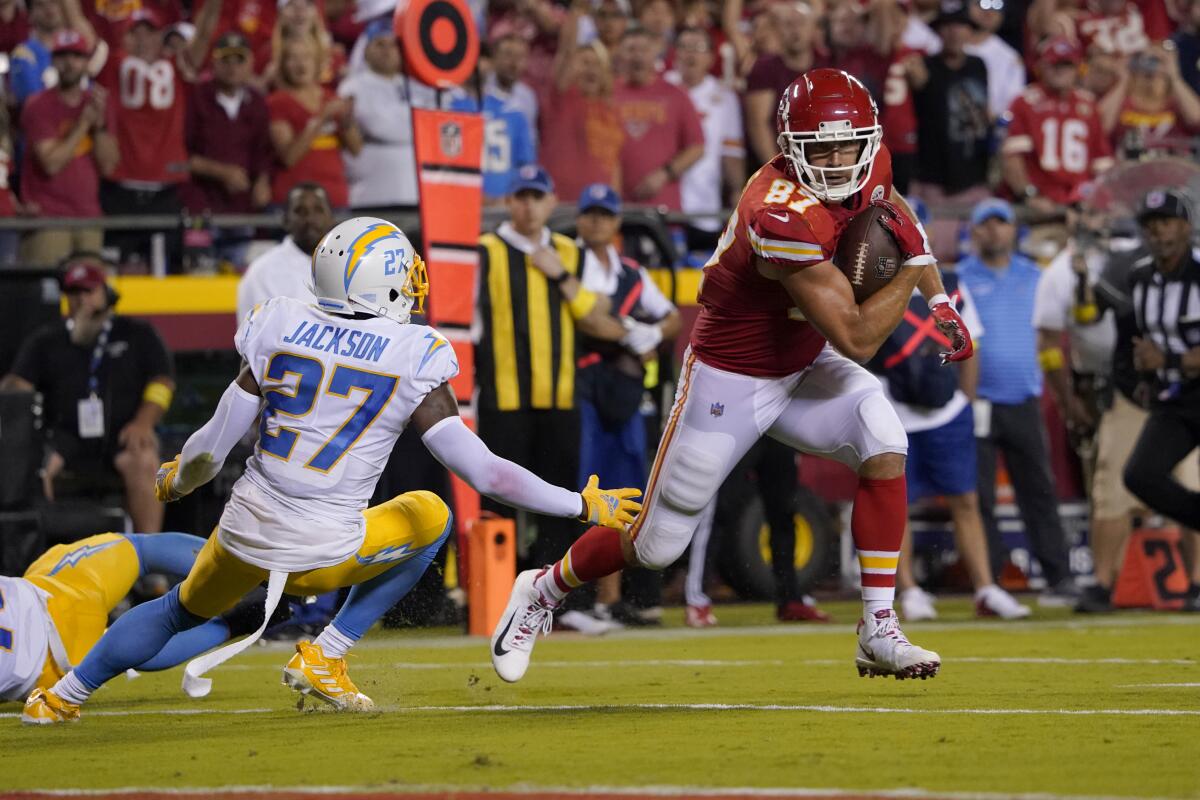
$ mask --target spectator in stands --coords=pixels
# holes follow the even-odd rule
[[[766,19],[778,33],[782,49],[778,54],[767,53],[759,56],[746,78],[745,113],[747,139],[755,163],[764,163],[772,159],[778,152],[775,115],[781,94],[797,76],[811,69],[827,66],[826,60],[818,56],[815,50],[816,32],[816,16],[807,3],[790,0],[771,7],[770,11],[760,15],[755,19]]]
[[[391,19],[373,21],[364,31],[366,45],[363,51],[365,67],[352,75],[339,86],[338,95],[352,101],[354,117],[363,137],[362,151],[356,154],[346,152],[343,157],[349,188],[349,202],[352,207],[360,210],[373,207],[416,206],[418,201],[418,187],[413,135],[412,108],[436,108],[436,95],[432,89],[401,74],[401,53],[392,28]]]
[[[111,131],[116,126],[115,103],[109,103],[106,90],[95,84],[84,90],[82,83],[90,50],[84,38],[75,31],[60,31],[52,45],[54,67],[58,74],[58,82],[55,88],[42,91],[30,98],[20,116],[25,142],[22,169],[21,197],[24,203],[34,213],[49,217],[98,217],[102,214],[99,199],[99,178],[112,174],[119,158],[119,149]],[[103,233],[97,228],[71,228],[67,229],[40,229],[27,235],[21,245],[21,262],[29,266],[52,265],[76,250],[99,251]]]
[[[1088,92],[1095,98],[1102,98],[1114,88],[1126,68],[1125,60],[1094,45],[1086,51],[1082,69],[1082,75],[1077,82],[1078,86]]]
[[[74,30],[82,36],[89,55],[92,50],[92,44],[87,31],[73,28],[67,24],[64,0],[31,0],[29,7],[29,37],[15,48],[11,55],[9,86],[15,106],[20,109],[32,95],[55,84],[56,76],[52,59],[53,42],[59,31]]]
[[[66,262],[61,282],[66,298],[66,320],[45,325],[24,342],[10,372],[0,382],[0,391],[37,391],[42,394],[50,450],[43,470],[46,498],[53,501],[55,479],[65,471],[84,481],[93,480],[114,470],[125,488],[126,509],[136,530],[146,532],[161,531],[164,507],[155,498],[154,477],[161,460],[155,428],[170,405],[175,385],[170,355],[154,328],[146,322],[114,313],[117,294],[107,285],[105,265],[95,254],[76,254]]]
[[[15,172],[13,167],[14,149],[14,137],[7,106],[0,104],[0,218],[11,218],[24,210],[17,201],[10,184]],[[12,266],[16,261],[20,238],[20,233],[16,231],[0,231],[0,268]]]
[[[829,9],[827,19],[828,66],[845,71],[861,80],[878,103],[884,97],[884,87],[896,34],[893,29],[896,16],[885,11],[885,4],[877,2],[871,7],[855,2],[835,4]]]
[[[584,0],[574,0],[566,10],[551,0],[490,0],[486,3],[488,18],[485,28],[490,39],[494,40],[515,33],[529,44],[529,61],[525,76],[539,96],[547,87],[552,77],[552,65],[557,57],[558,45],[561,39],[561,30],[571,12],[581,16],[591,11],[591,3]],[[572,47],[577,43],[575,39],[570,39]]]
[[[265,207],[271,200],[270,172],[273,156],[269,135],[268,113],[264,96],[249,86],[251,54],[248,41],[240,33],[228,32],[218,39],[212,55],[212,78],[194,87],[186,107],[185,127],[190,181],[181,186],[183,206],[193,212],[249,213]],[[236,264],[243,264],[246,246],[254,231],[248,229],[234,230],[225,229],[217,232],[218,255]]]
[[[1125,59],[1149,46],[1151,39],[1157,40],[1165,38],[1169,33],[1169,21],[1164,18],[1147,21],[1135,0],[1096,0],[1073,7],[1061,8],[1057,0],[1033,0],[1025,23],[1033,42],[1060,36],[1079,44],[1085,52],[1094,45]]]
[[[680,182],[682,175],[701,158],[704,152],[704,137],[699,118],[687,94],[661,77],[656,70],[654,48],[656,39],[643,29],[632,29],[625,34],[621,47],[625,73],[614,91],[614,100],[625,134],[620,155],[623,199],[681,210]]]
[[[1093,98],[1076,87],[1080,58],[1080,51],[1066,39],[1058,38],[1045,41],[1039,49],[1038,82],[1025,90],[1008,111],[1008,125],[1001,151],[1003,177],[1011,193],[1034,213],[1046,216],[1061,214],[1065,206],[1083,183],[1111,166],[1110,150]]]
[[[613,342],[626,337],[626,329],[609,314],[608,300],[583,287],[579,279],[580,251],[575,242],[545,226],[557,202],[550,174],[535,164],[521,168],[506,204],[510,219],[479,239],[480,266],[477,317],[479,333],[475,346],[478,432],[492,451],[545,477],[561,481],[579,472],[580,417],[576,401],[575,331]],[[580,533],[574,521],[542,518],[529,556],[533,564],[553,563]],[[512,509],[484,500],[484,506],[506,517],[516,517]]]
[[[601,0],[590,15],[596,30],[596,38],[606,49],[610,55],[615,55],[619,47],[621,39],[631,23],[627,7],[622,0]]]
[[[637,7],[637,24],[648,33],[653,44],[655,72],[662,72],[673,63],[673,53],[676,21],[676,7],[670,0],[643,0]],[[629,65],[622,65],[622,71],[626,70]]]
[[[218,24],[218,33],[237,32],[246,37],[254,57],[252,68],[254,74],[258,76],[269,68],[271,61],[271,42],[277,19],[277,3],[273,0],[224,0]]]
[[[715,60],[711,37],[707,31],[699,28],[684,28],[676,38],[675,59],[677,70],[667,74],[666,79],[686,90],[701,121],[705,144],[703,157],[683,174],[681,185],[682,209],[687,214],[714,216],[693,223],[697,230],[711,233],[712,243],[725,222],[717,214],[722,207],[735,207],[746,177],[742,119],[740,105],[736,94],[710,74],[710,70]]]
[[[966,7],[966,0],[943,0],[932,26],[943,44],[939,53],[925,56],[919,67],[910,73],[918,124],[917,137],[918,153],[916,174],[911,193],[928,203],[974,203],[987,196],[991,122],[988,111],[987,68],[982,60],[966,53],[965,49],[975,25]],[[928,230],[935,256],[944,261],[954,261],[957,254],[959,224],[954,219],[934,219]]]
[[[336,87],[345,68],[346,59],[344,49],[334,43],[313,0],[284,0],[280,4],[274,30],[270,42],[270,62],[263,76],[266,83],[278,83],[286,46],[290,43],[296,42],[310,46],[316,54],[317,64],[317,81],[320,86],[332,89]]]
[[[509,193],[509,189],[519,167],[536,162],[536,146],[534,137],[523,114],[516,110],[506,110],[504,101],[497,96],[484,93],[482,112],[485,121],[482,169],[484,202],[491,205],[499,205]],[[460,90],[454,92],[448,105],[450,110],[478,113],[479,80],[477,75],[472,75]]]
[[[1006,113],[1015,99],[1022,93],[1026,85],[1026,72],[1020,53],[997,34],[1004,20],[1004,0],[969,0],[968,10],[974,26],[964,49],[966,53],[981,58],[987,69],[988,93],[988,107],[992,120],[998,120]]]
[[[333,212],[325,188],[315,183],[300,183],[293,186],[287,195],[283,221],[283,227],[287,234],[281,243],[258,257],[249,265],[238,286],[237,309],[239,324],[256,305],[276,296],[285,296],[307,301],[314,299],[311,277],[312,254],[321,238],[334,224]]]
[[[970,221],[974,253],[957,264],[957,275],[973,297],[989,343],[980,350],[978,398],[986,402],[976,404],[975,434],[977,438],[980,511],[987,529],[993,575],[1000,572],[1004,559],[996,513],[996,455],[1002,452],[1031,549],[1040,564],[1049,589],[1042,601],[1047,604],[1074,603],[1080,594],[1070,570],[1066,539],[1059,516],[1040,403],[1043,376],[1039,367],[1032,310],[1040,271],[1034,262],[1015,252],[1016,218],[1012,207],[1002,200],[988,199],[974,206]]]
[[[624,134],[613,97],[613,76],[607,50],[594,42],[580,47],[574,44],[581,14],[578,8],[573,6],[562,27],[561,44],[554,62],[554,78],[545,107],[555,112],[542,114],[540,139],[543,163],[564,196],[576,196],[588,184],[598,182],[621,188],[620,157]]]
[[[135,22],[134,17],[139,12],[149,12],[167,29],[184,20],[184,4],[178,0],[136,0],[136,2],[104,2],[104,0],[87,0],[85,13],[90,24],[94,30],[98,47],[101,40],[105,43],[110,51],[120,49],[123,45],[124,37]],[[69,9],[71,3],[78,3],[80,0],[65,0],[64,5]],[[198,4],[188,3],[194,13],[198,11]]]
[[[511,34],[493,41],[490,47],[491,56],[490,63],[491,69],[482,85],[484,94],[495,98],[501,102],[503,111],[517,111],[525,118],[528,130],[536,136],[539,112],[538,98],[532,88],[521,79],[528,63],[529,49],[528,44],[518,36]]]
[[[586,187],[578,201],[577,231],[582,257],[581,286],[608,300],[611,318],[628,326],[629,333],[619,342],[594,338],[581,331],[577,348],[576,394],[581,421],[580,486],[593,474],[621,485],[638,486],[645,485],[647,457],[646,421],[641,412],[646,372],[645,362],[655,362],[662,342],[670,342],[681,329],[681,315],[636,261],[621,256],[618,246],[621,222],[621,203],[614,188],[599,183]],[[645,608],[634,608],[629,602],[621,603],[621,574],[604,577],[597,586],[597,617],[625,624],[646,624]],[[646,571],[640,576],[652,596],[649,608],[661,607],[661,573]]]
[[[1200,130],[1200,99],[1182,78],[1175,53],[1160,46],[1136,54],[1129,59],[1127,69],[1120,72],[1117,84],[1100,102],[1098,108],[1103,128],[1115,153],[1121,158],[1136,159],[1146,155],[1190,155],[1192,150],[1191,133]]]
[[[163,55],[163,24],[154,11],[145,8],[131,15],[121,47],[112,52],[98,80],[117,107],[114,133],[121,155],[113,174],[101,184],[100,203],[106,215],[177,214],[181,207],[177,187],[189,178],[189,160],[185,136],[185,112],[187,88],[180,70],[184,68],[193,70],[206,61],[221,0],[207,0],[196,18],[197,32],[191,43],[178,56],[179,64]],[[106,243],[119,248],[124,258],[136,254],[146,264],[150,257],[149,237],[142,231],[108,233]],[[174,236],[168,238],[168,260],[173,264],[177,241]]]
[[[1180,13],[1177,30],[1171,37],[1170,41],[1174,44],[1176,57],[1181,75],[1192,91],[1200,94],[1200,0],[1182,0],[1177,7]]]
[[[25,5],[18,0],[0,0],[0,53],[11,54],[15,48],[26,40],[30,32],[28,16]]]
[[[1154,189],[1144,196],[1137,211],[1138,226],[1149,256],[1135,263],[1128,280],[1133,313],[1121,317],[1119,336],[1132,340],[1132,361],[1141,383],[1137,394],[1149,400],[1149,415],[1122,474],[1127,488],[1153,510],[1195,531],[1200,531],[1200,492],[1183,485],[1171,472],[1200,445],[1200,340],[1193,308],[1200,290],[1200,258],[1192,245],[1194,231],[1191,208],[1183,192],[1176,189]],[[1200,612],[1200,561],[1194,539],[1190,544],[1190,584],[1183,610]],[[1163,298],[1177,298],[1178,302],[1164,302]]]
[[[284,203],[292,187],[301,182],[315,182],[324,187],[334,208],[346,208],[349,204],[349,192],[341,150],[357,156],[361,151],[364,140],[354,116],[353,99],[336,96],[318,83],[318,56],[311,44],[292,40],[284,45],[279,75],[281,88],[270,95],[267,100],[270,117],[270,133],[276,159],[276,170],[272,179],[272,196],[275,203]]]

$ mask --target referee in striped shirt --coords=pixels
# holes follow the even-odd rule
[[[1192,246],[1193,227],[1191,210],[1183,193],[1172,189],[1157,189],[1145,195],[1136,216],[1149,255],[1135,263],[1128,278],[1132,309],[1119,323],[1119,339],[1133,342],[1131,357],[1141,380],[1139,391],[1150,400],[1150,414],[1124,470],[1124,482],[1130,491],[1155,511],[1195,531],[1200,530],[1200,494],[1181,485],[1171,471],[1200,444],[1200,250]],[[1191,585],[1184,609],[1200,613],[1200,564],[1193,545],[1190,550]],[[1194,545],[1196,536],[1186,537]]]

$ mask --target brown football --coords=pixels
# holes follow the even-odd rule
[[[879,223],[879,219],[885,212],[877,206],[869,206],[850,220],[839,239],[833,262],[844,274],[853,288],[855,301],[860,304],[893,279],[898,272],[901,261],[899,250],[891,234]]]

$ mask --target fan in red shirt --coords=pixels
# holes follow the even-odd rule
[[[179,212],[178,185],[189,177],[184,125],[186,90],[182,71],[204,62],[222,0],[208,0],[196,18],[196,32],[191,42],[178,55],[181,65],[163,55],[163,22],[153,11],[143,8],[130,15],[122,47],[111,54],[98,78],[117,108],[115,136],[120,150],[120,160],[109,180],[102,186],[101,203],[106,214],[119,215]],[[147,237],[139,233],[110,234],[109,242],[128,254],[134,252],[149,257]]]
[[[524,676],[537,633],[549,627],[551,612],[572,589],[632,564],[663,569],[681,556],[719,487],[747,450],[765,434],[800,451],[840,460],[860,475],[850,524],[863,574],[863,610],[855,662],[860,674],[929,677],[938,673],[940,656],[907,642],[892,609],[896,565],[907,517],[904,463],[908,439],[878,380],[855,361],[867,361],[899,323],[916,287],[930,300],[932,316],[953,345],[946,358],[958,361],[972,356],[971,338],[946,294],[922,229],[891,184],[890,164],[874,102],[861,82],[840,70],[818,69],[803,74],[784,93],[777,111],[779,153],[750,180],[706,268],[700,294],[701,314],[693,332],[675,399],[646,490],[646,504],[628,531],[594,526],[551,568],[521,572],[492,640],[493,665],[502,679],[512,682]],[[846,277],[830,260],[848,220],[871,206],[880,208],[880,223],[896,240],[902,261],[892,282],[858,306]]]
[[[30,30],[27,13],[23,5],[16,0],[0,0],[0,53],[9,53],[28,38]]]
[[[106,42],[111,50],[117,51],[122,48],[125,35],[134,24],[134,16],[140,14],[151,14],[162,27],[169,27],[183,20],[184,16],[180,0],[96,0],[92,2],[83,3],[85,13],[95,32],[96,36]]]
[[[1006,137],[1001,149],[1004,180],[1015,197],[1026,202],[1033,211],[1048,215],[1058,213],[1071,199],[1080,185],[1112,165],[1111,151],[1092,96],[1076,87],[1081,53],[1069,40],[1060,37],[1045,41],[1039,51],[1038,82],[1030,86],[1013,103],[1007,115],[1009,122]]]
[[[1174,51],[1160,46],[1137,54],[1129,59],[1128,69],[1120,75],[1117,84],[1099,103],[1099,113],[1114,150],[1123,158],[1136,159],[1148,154],[1189,156],[1194,145],[1191,134],[1200,129],[1200,99],[1180,74],[1179,60]]]
[[[362,134],[354,120],[352,99],[339,97],[318,83],[318,56],[310,43],[296,39],[284,45],[279,78],[281,89],[272,93],[267,100],[270,119],[270,135],[276,158],[276,166],[272,179],[272,198],[275,203],[283,205],[290,190],[298,183],[315,182],[325,189],[333,208],[346,208],[349,204],[349,192],[341,150],[357,155],[361,150],[363,142]]]

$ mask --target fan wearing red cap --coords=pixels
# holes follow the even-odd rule
[[[1004,181],[1014,197],[1023,202],[1035,213],[1049,216],[1059,214],[1080,185],[1112,165],[1111,149],[1105,136],[1094,98],[1078,87],[1082,54],[1077,45],[1065,37],[1051,37],[1038,46],[1037,82],[1026,89],[1013,103],[1008,113],[1009,124],[1001,152]]]
[[[118,295],[108,283],[106,265],[96,253],[77,252],[65,259],[60,278],[66,309],[66,319],[49,323],[23,340],[9,373],[0,382],[0,391],[38,391],[45,397],[43,414],[50,450],[43,470],[47,500],[54,500],[55,478],[66,469],[79,481],[120,482],[125,488],[125,506],[135,530],[152,533],[162,529],[163,506],[156,500],[153,487],[159,456],[155,427],[171,403],[174,385],[170,355],[150,323],[114,313]]]

